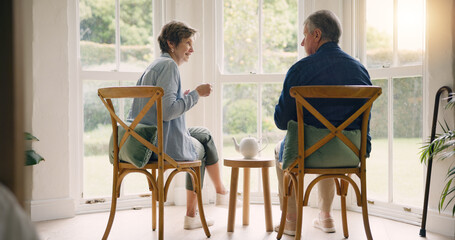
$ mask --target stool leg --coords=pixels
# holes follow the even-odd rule
[[[231,174],[231,180],[230,193],[229,206],[227,230],[229,232],[234,232],[235,218],[236,205],[237,189],[239,171],[239,168],[235,167],[232,167]]]
[[[265,220],[266,222],[266,231],[269,232],[273,232],[272,214],[271,207],[270,187],[269,182],[269,176],[268,167],[263,167],[262,170],[263,191],[264,199]]]
[[[243,225],[249,225],[249,213],[250,193],[250,169],[248,168],[244,168],[244,176],[243,195]]]

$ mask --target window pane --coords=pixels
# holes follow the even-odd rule
[[[107,196],[111,195],[112,187],[112,166],[109,160],[108,153],[108,146],[110,137],[112,133],[112,129],[111,120],[108,112],[97,95],[97,89],[104,87],[119,86],[118,81],[103,81],[85,80],[83,83],[84,105],[84,161],[83,186],[84,198],[90,198],[94,197]],[[113,101],[114,106],[118,106],[117,101]]]
[[[388,184],[389,180],[388,175],[388,158],[389,160],[388,151],[388,87],[388,83],[387,79],[375,79],[377,80],[372,80],[373,84],[382,88],[382,95],[374,102],[371,114],[370,127],[370,134],[372,138],[372,150],[369,157],[366,162],[367,170],[367,179],[368,199],[374,199],[386,202],[388,201]]]
[[[297,59],[297,44],[298,15],[297,0],[264,0],[263,7],[263,57],[263,73],[285,73],[289,68]]]
[[[83,70],[101,70],[110,71],[116,69],[115,62],[115,1],[109,0],[80,0],[79,4],[80,26],[80,46],[81,64]]]
[[[87,80],[83,81],[84,101],[84,198],[89,198],[107,196],[111,196],[112,186],[112,165],[109,160],[108,153],[108,145],[112,132],[112,128],[110,116],[108,112],[97,95],[97,88],[117,86],[128,86],[135,85],[136,81],[110,81]],[[124,180],[122,184],[122,190],[127,194],[148,193],[148,187],[147,182],[142,174],[129,174]],[[114,106],[117,110],[118,115],[126,119],[132,104],[133,99],[113,100]]]
[[[250,136],[255,137],[257,136],[257,84],[223,84],[223,146],[222,157],[241,157],[242,155],[235,150],[235,146],[232,138],[235,138],[239,142],[242,138]],[[225,185],[229,187],[230,179],[230,172],[231,168],[223,168],[223,180]],[[252,190],[257,188],[257,182],[255,186],[253,183],[250,187]]]
[[[127,174],[122,183],[122,188],[125,194],[128,195],[139,194],[150,193],[149,190],[147,180],[144,174],[137,173]],[[124,110],[121,114],[126,121],[126,117],[127,118],[133,102],[133,98],[126,98],[119,102],[119,106]],[[136,81],[123,81],[119,84],[122,86],[132,86],[136,85]]]
[[[224,21],[223,25],[224,49],[224,73],[243,73],[258,72],[258,36],[259,32],[258,17],[258,0],[224,0]]]
[[[131,71],[142,72],[152,60],[153,56],[153,46],[155,41],[153,35],[153,10],[152,8],[153,4],[152,0],[120,0],[120,40],[121,44],[120,51],[121,51],[120,58],[120,71]]]
[[[399,65],[413,65],[422,64],[423,50],[423,42],[424,20],[423,0],[400,0],[398,3],[398,51]]]
[[[393,63],[393,0],[367,0],[367,8],[366,12],[367,24],[366,48],[367,68],[380,68],[384,66],[391,66]],[[378,9],[382,9],[379,12]]]
[[[394,161],[393,168],[393,194],[395,203],[417,206],[421,207],[421,201],[423,197],[423,166],[419,160],[419,152],[422,141],[422,77],[395,78],[393,80],[393,90],[394,94],[393,111],[394,123],[393,157]]]
[[[260,152],[261,156],[274,159],[274,150],[277,144],[285,137],[286,131],[279,130],[275,125],[274,120],[274,116],[275,106],[278,102],[278,99],[281,93],[282,87],[282,83],[276,83],[272,84],[264,84],[262,90],[262,127],[263,145],[268,144],[263,151]],[[276,174],[274,169],[270,169],[270,188],[272,192],[277,192],[278,186],[278,182]]]

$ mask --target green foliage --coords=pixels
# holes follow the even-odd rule
[[[391,49],[392,47],[392,38],[388,33],[384,31],[380,31],[375,28],[371,26],[367,26],[367,33],[366,37],[367,49]]]
[[[112,132],[112,128],[111,124],[98,124],[95,128],[90,131],[86,131],[84,134],[84,156],[88,156],[101,155],[108,153],[109,145],[109,139]]]
[[[373,84],[382,88],[382,95],[374,102],[373,107],[371,112],[370,129],[370,133],[373,139],[387,139],[388,135],[388,79],[377,79],[372,81]]]
[[[393,116],[394,120],[393,125],[394,138],[418,138],[422,136],[422,101],[423,97],[422,88],[422,77],[409,77],[405,78],[393,78]],[[373,138],[388,138],[388,104],[390,104],[388,100],[388,79],[377,79],[373,80],[373,84],[381,87],[383,93],[375,102],[372,109],[370,127],[370,133]]]
[[[26,159],[25,160],[25,164],[26,166],[38,164],[40,161],[44,161],[44,158],[37,153],[33,150],[31,149],[29,149],[25,151],[25,155]],[[40,140],[31,134],[32,133],[25,132],[24,135],[25,140],[35,141],[39,141]]]
[[[241,73],[258,72],[259,31],[258,12],[258,1],[252,0],[247,1],[241,0],[224,0],[224,27],[223,31],[224,39],[224,70],[228,73]],[[263,66],[264,72],[271,73],[284,73],[297,59],[297,48],[298,44],[297,37],[297,24],[298,19],[297,14],[297,0],[266,0],[263,4],[262,15],[263,13],[263,33],[262,38]]]
[[[114,64],[115,60],[115,44],[105,44],[87,41],[80,41],[81,57],[82,65],[86,66],[99,65]],[[136,45],[138,46],[121,46],[121,58],[122,62],[134,62],[139,63],[145,66],[147,63],[151,62],[153,56],[150,50],[150,47],[146,46]]]
[[[422,77],[409,77],[405,78],[393,78],[393,104],[394,113],[393,111],[394,123],[394,138],[413,138],[422,136],[422,132],[423,120],[422,116],[423,106],[423,98]]]
[[[85,82],[83,86],[84,86],[83,90],[84,100],[84,132],[91,131],[95,129],[99,125],[106,125],[111,124],[111,121],[109,113],[101,101],[97,94],[97,90],[102,87],[106,87],[106,83],[99,81],[91,81],[89,82]],[[109,86],[117,86],[119,85],[111,85]],[[113,101],[114,105],[117,101]]]
[[[109,0],[80,0],[80,40],[81,58],[82,66],[114,65],[116,56],[115,53],[115,46],[116,42],[115,37],[116,24],[115,15],[115,1]],[[120,15],[119,19],[120,37],[120,62],[125,63],[137,65],[140,68],[145,68],[150,61],[153,55],[153,12],[151,0],[122,0],[120,3]]]
[[[257,102],[253,100],[247,99],[240,99],[227,106],[224,122],[224,127],[223,131],[230,134],[245,133],[256,133],[256,116]]]
[[[114,64],[115,60],[115,44],[107,44],[99,43],[88,41],[80,41],[80,49],[82,65],[86,66],[97,65],[109,64]]]
[[[80,29],[81,37],[79,39],[99,43],[111,44],[115,43],[115,1],[109,0],[80,0]],[[153,5],[151,0],[122,0],[120,8],[120,28],[121,36],[120,40],[123,45],[150,45],[153,34]]]

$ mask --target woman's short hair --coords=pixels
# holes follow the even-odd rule
[[[341,25],[339,20],[337,16],[332,12],[328,10],[321,10],[313,13],[304,21],[304,26],[307,26],[308,32],[313,33],[316,28],[320,29],[322,33],[321,39],[326,40],[332,42],[338,43],[342,32]]]
[[[172,21],[164,25],[158,38],[158,40],[160,47],[162,53],[168,53],[170,52],[170,48],[167,41],[171,42],[172,43],[176,46],[185,38],[189,38],[193,36],[197,31],[194,29],[188,26],[182,22],[174,21]]]

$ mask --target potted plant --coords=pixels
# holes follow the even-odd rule
[[[37,153],[32,149],[29,149],[25,151],[25,157],[26,155],[25,164],[26,166],[38,164],[40,161],[44,161],[44,158]],[[25,132],[25,140],[38,141],[40,140],[28,132]]]

